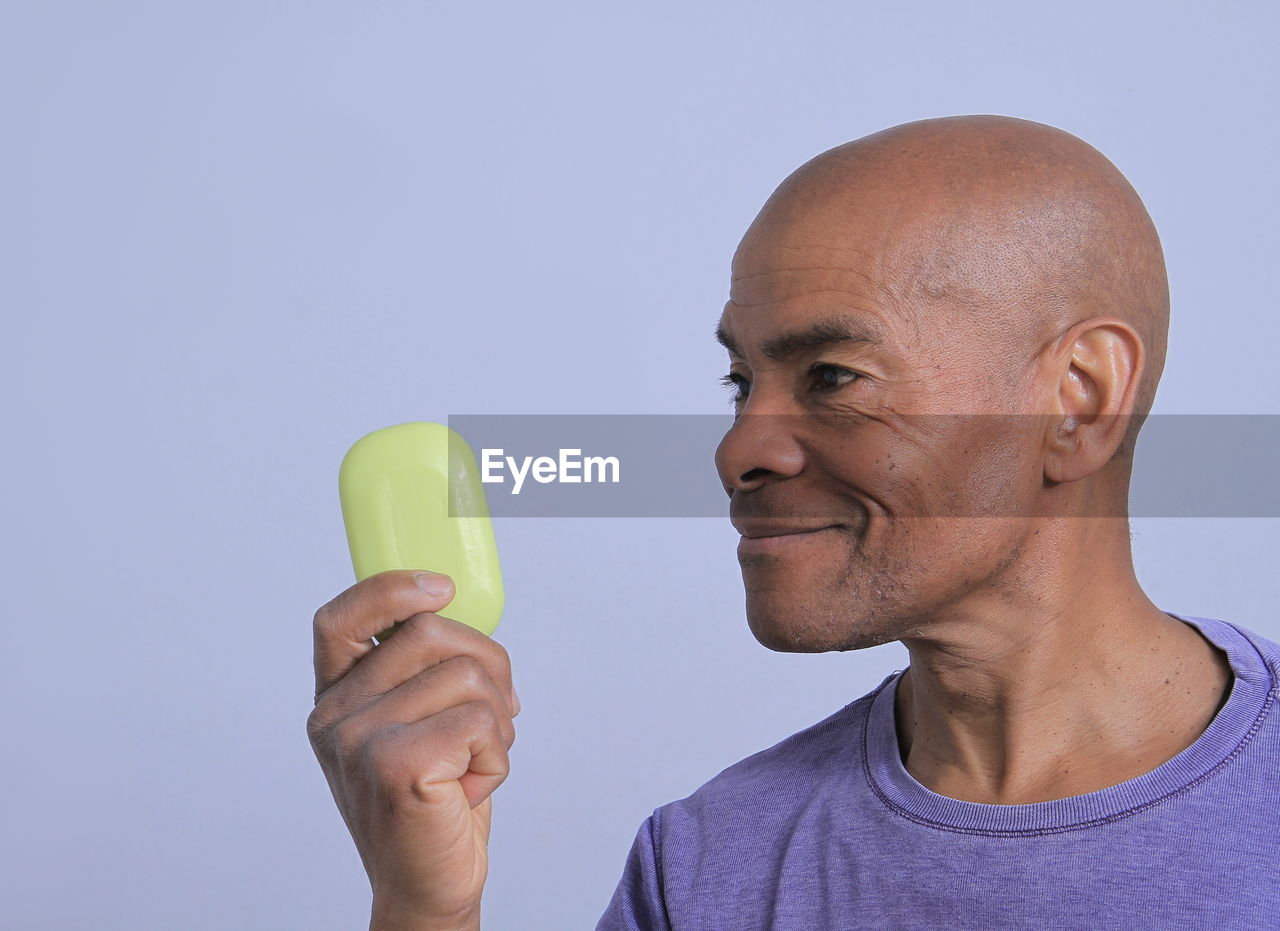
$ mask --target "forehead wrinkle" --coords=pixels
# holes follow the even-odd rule
[[[906,294],[902,285],[901,239],[869,223],[849,223],[848,217],[833,222],[826,205],[813,214],[797,216],[780,231],[750,230],[734,256],[730,304],[742,307],[754,307],[774,301],[792,299],[791,289],[800,294],[834,293],[853,297],[856,309],[882,320],[889,332],[903,325],[913,341],[920,341],[920,322],[915,305],[920,302]],[[797,289],[786,277],[805,278],[804,273],[820,273],[814,277],[837,280],[819,281],[807,286],[802,279]],[[785,253],[798,253],[796,260],[810,259],[809,264],[785,265]],[[809,226],[816,223],[826,224],[833,230],[815,237]],[[748,300],[760,290],[769,295],[760,301]],[[783,279],[776,286],[765,283],[771,276]],[[746,271],[744,266],[767,266],[759,271]],[[747,290],[747,295],[734,295],[734,291]],[[733,285],[748,284],[745,289]]]
[[[899,359],[901,351],[889,337],[882,316],[849,306],[835,307],[819,307],[815,315],[785,327],[779,326],[776,332],[761,339],[757,348],[763,357],[773,362],[782,362],[830,349],[865,348],[886,354],[888,359]],[[730,329],[729,322],[722,317],[714,332],[715,339],[732,355],[745,360],[746,356]]]
[[[912,329],[915,340],[920,341],[916,314],[904,311],[892,289],[876,284],[875,289],[886,299],[882,301],[869,301],[864,290],[848,288],[808,288],[780,299],[762,301],[758,303],[743,303],[732,298],[726,302],[726,308],[750,309],[766,306],[772,303],[791,304],[815,295],[836,294],[843,299],[838,303],[822,302],[825,313],[809,322],[811,324],[841,318],[848,322],[851,329],[862,329],[875,337],[864,342],[901,356],[902,342],[895,335],[895,323],[901,320]],[[745,358],[722,321],[717,325],[716,339],[731,352]],[[788,330],[804,329],[806,324],[803,320]],[[778,310],[777,314],[788,317],[786,310]]]
[[[781,298],[766,299],[755,303],[745,303],[731,298],[726,304],[745,309],[766,306],[772,304],[786,304],[794,302],[810,295],[833,293],[848,297],[860,297],[861,294],[850,289],[832,288],[809,288],[794,294]],[[854,307],[850,308],[867,312],[865,307]]]
[[[730,284],[738,284],[773,277],[782,277],[782,281],[777,285],[746,289],[749,295],[756,291],[764,292],[764,297],[758,301],[745,300],[731,287],[730,304],[741,307],[755,307],[770,303],[786,302],[810,294],[832,293],[846,295],[865,302],[870,291],[892,300],[893,292],[876,275],[848,265],[810,265],[812,266],[777,267],[751,273],[734,275]],[[806,281],[803,272],[826,272],[834,274],[824,278],[837,277],[836,281]],[[854,279],[860,283],[841,282],[839,278]],[[787,280],[798,277],[799,281]]]

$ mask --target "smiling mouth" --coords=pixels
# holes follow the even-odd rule
[[[738,546],[738,553],[784,553],[790,551],[800,551],[815,541],[823,538],[831,532],[839,529],[836,525],[808,531],[794,532],[790,531],[768,536],[742,536]]]

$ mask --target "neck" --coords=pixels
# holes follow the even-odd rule
[[[1190,626],[1161,611],[1143,592],[1133,571],[1126,520],[1093,518],[1047,521],[1039,525],[1022,560],[993,589],[970,596],[915,631],[923,636],[902,639],[912,659],[898,686],[895,714],[903,763],[914,778],[933,791],[956,799],[994,804],[1024,804],[1096,791],[1149,772],[1190,745],[1205,729],[1224,702],[1233,676],[1225,655]]]

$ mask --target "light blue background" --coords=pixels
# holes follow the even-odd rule
[[[1145,199],[1166,245],[1176,309],[1158,412],[1277,413],[1273,276],[1277,243],[1275,6],[1261,3],[650,3],[638,5],[251,2],[8,4],[0,18],[0,89],[5,117],[2,178],[5,611],[0,926],[25,928],[348,929],[366,925],[369,884],[304,734],[312,697],[311,622],[314,609],[353,582],[336,497],[336,466],[351,441],[380,425],[466,413],[701,413],[725,410],[724,355],[712,339],[736,242],[775,184],[805,160],[838,143],[908,120],[956,113],[997,112],[1049,122],[1079,135],[1116,161]],[[510,779],[496,793],[487,929],[590,928],[612,894],[637,825],[653,809],[865,693],[907,658],[899,643],[855,654],[783,655],[759,647],[745,624],[734,534],[726,519],[511,519],[497,524],[509,602],[497,636],[512,654],[523,707]],[[1135,543],[1142,581],[1166,610],[1222,617],[1276,638],[1276,524],[1269,520],[1139,520]]]

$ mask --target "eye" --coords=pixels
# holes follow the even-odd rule
[[[810,374],[816,376],[816,389],[822,391],[830,391],[850,384],[863,376],[859,373],[834,365],[823,363],[818,363],[810,368]]]
[[[749,393],[749,388],[750,382],[741,376],[735,373],[730,373],[723,376],[719,379],[720,383],[735,390],[729,401],[730,405],[739,403],[745,400]]]
[[[810,368],[810,374],[816,377],[814,389],[821,392],[830,391],[846,386],[863,377],[860,373],[830,364],[818,363]],[[750,381],[739,374],[730,372],[719,379],[720,383],[736,390],[729,400],[729,404],[737,404],[746,400],[750,393]]]

